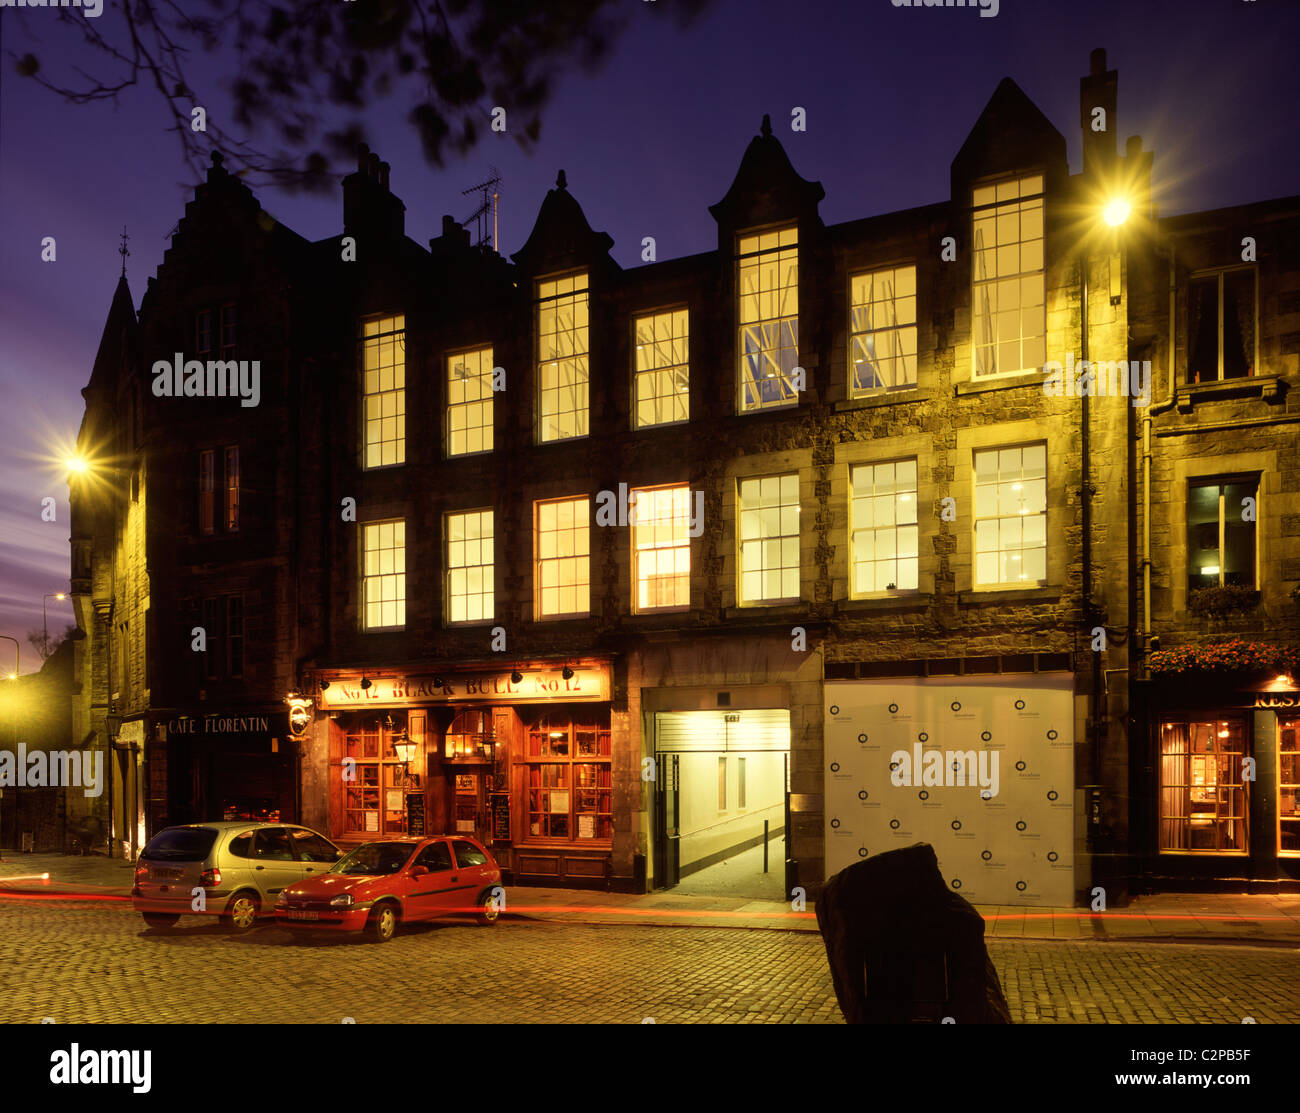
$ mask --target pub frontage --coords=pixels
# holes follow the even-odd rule
[[[1253,889],[1290,891],[1300,886],[1300,691],[1292,675],[1252,676],[1241,674],[1191,680],[1185,675],[1152,673],[1145,724],[1134,724],[1132,753],[1135,818],[1134,874],[1156,889],[1201,889],[1219,884],[1234,888],[1246,881]]]
[[[345,847],[386,837],[448,833],[472,835],[491,849],[510,882],[605,888],[612,871],[615,779],[635,775],[614,743],[611,720],[611,661],[585,658],[416,670],[321,670],[315,674],[314,713],[302,736],[304,821]]]

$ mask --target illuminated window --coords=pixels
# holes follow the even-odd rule
[[[745,810],[747,806],[746,775],[746,757],[738,757],[737,762],[737,807],[741,810]]]
[[[404,835],[407,829],[407,815],[404,796],[409,780],[406,767],[399,759],[394,744],[406,738],[407,716],[404,711],[395,711],[378,718],[349,717],[352,723],[344,736],[343,757],[349,760],[352,776],[344,780],[343,831],[334,834],[357,838]]]
[[[737,274],[738,314],[738,371],[741,411],[753,411],[795,404],[799,398],[791,377],[798,364],[798,228],[793,227],[739,238]]]
[[[1256,587],[1256,531],[1258,479],[1242,479],[1237,481],[1195,481],[1189,484],[1187,515],[1188,590],[1221,585]],[[1242,511],[1252,504],[1255,510],[1247,521]]]
[[[972,310],[973,356],[974,376],[979,377],[1040,369],[1045,359],[1045,300],[1043,182],[1041,174],[980,187],[974,190]]]
[[[741,603],[772,602],[798,599],[800,586],[800,511],[798,474],[791,474],[741,480],[739,484],[740,562]]]
[[[852,491],[851,526],[853,594],[858,595],[897,589],[914,590],[918,585],[917,462],[910,460],[854,467],[850,474]]]
[[[638,317],[635,321],[635,425],[641,427],[687,421],[689,416],[689,363],[688,310],[680,309]]]
[[[453,623],[490,620],[494,614],[494,562],[493,511],[489,509],[446,515],[447,543],[446,561],[448,621]]]
[[[1191,278],[1189,285],[1188,310],[1188,383],[1195,383],[1250,376],[1256,373],[1256,270],[1251,267]]]
[[[1040,585],[1046,583],[1046,445],[1040,444],[975,452],[975,585],[1013,584]]]
[[[227,446],[224,451],[225,479],[225,492],[224,527],[229,532],[237,531],[239,527],[240,503],[240,466],[238,446]]]
[[[1243,778],[1246,729],[1242,719],[1230,718],[1226,720],[1204,721],[1176,719],[1162,720],[1160,728],[1160,851],[1243,853],[1247,851],[1247,788]]]
[[[724,755],[717,758],[717,811],[723,811],[727,810],[727,759]]]
[[[366,524],[364,528],[363,615],[365,629],[399,628],[405,624],[406,579],[405,574],[405,522],[398,520]]]
[[[583,497],[537,502],[535,508],[535,613],[538,618],[568,617],[588,614],[590,607],[590,558],[589,537],[590,517],[589,498]]]
[[[362,327],[362,346],[364,429],[364,467],[375,468],[405,463],[405,348],[404,315],[367,320]]]
[[[670,487],[636,489],[632,493],[636,515],[631,529],[635,583],[634,611],[639,612],[663,608],[688,607],[690,599],[690,533],[691,493],[686,485]]]
[[[1279,817],[1278,848],[1279,854],[1289,856],[1300,856],[1300,717],[1278,719],[1278,807]]]
[[[851,332],[849,350],[850,396],[857,397],[917,385],[916,267],[909,266],[880,270],[851,277]]]
[[[544,442],[587,436],[588,432],[589,388],[588,277],[582,274],[538,282],[537,322],[539,405],[539,441]]]
[[[572,842],[609,841],[613,835],[611,760],[611,736],[606,713],[590,719],[571,720],[565,715],[544,713],[527,725],[526,801],[529,839]]]
[[[490,452],[493,448],[493,348],[485,347],[447,357],[447,455],[454,456]]]

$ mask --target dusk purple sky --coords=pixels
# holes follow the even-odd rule
[[[642,236],[654,235],[660,260],[714,248],[717,231],[706,207],[722,198],[765,112],[800,174],[825,185],[822,219],[833,223],[945,200],[950,162],[1001,78],[1011,76],[1067,138],[1072,172],[1080,169],[1079,86],[1092,47],[1103,46],[1119,75],[1119,140],[1138,133],[1152,151],[1162,215],[1300,193],[1295,47],[1300,40],[1300,4],[1293,0],[1032,0],[1001,0],[996,18],[968,9],[895,8],[889,0],[720,0],[685,32],[667,19],[670,0],[626,0],[634,8],[630,29],[599,72],[561,77],[532,154],[491,131],[474,151],[439,172],[426,166],[399,99],[371,106],[372,145],[390,165],[392,188],[407,205],[407,232],[422,245],[439,232],[442,213],[467,217],[475,201],[460,194],[495,164],[505,176],[499,239],[506,255],[520,248],[560,167],[594,228],[611,234],[618,263],[637,267]],[[120,267],[117,238],[124,223],[131,234],[127,275],[137,307],[193,188],[156,96],[146,87],[125,93],[119,105],[69,106],[14,73],[12,53],[90,61],[78,37],[46,9],[4,9],[0,117],[0,633],[21,640],[23,672],[40,664],[25,635],[41,624],[41,595],[69,589],[68,488],[52,462],[58,444],[72,445],[83,411],[82,398]],[[277,219],[312,240],[341,230],[341,193],[326,201],[256,188],[261,204]],[[50,629],[59,631],[73,618],[70,604],[49,600]],[[790,132],[792,107],[807,109],[807,132]],[[41,499],[58,499],[56,522],[41,521]],[[57,262],[40,261],[44,236],[57,240]],[[0,672],[12,668],[12,643],[0,642]],[[106,2],[101,24],[121,18],[120,4]],[[210,116],[225,110],[221,96],[204,97]]]

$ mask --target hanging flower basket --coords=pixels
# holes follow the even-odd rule
[[[1152,673],[1229,672],[1240,673],[1271,671],[1294,674],[1300,670],[1300,647],[1251,642],[1240,639],[1233,639],[1228,641],[1210,644],[1191,644],[1171,649],[1153,651],[1148,658],[1148,667]]]
[[[1252,610],[1259,605],[1260,593],[1253,588],[1240,585],[1216,585],[1191,591],[1188,601],[1188,611],[1210,617],[1221,618],[1234,613],[1242,613]]]

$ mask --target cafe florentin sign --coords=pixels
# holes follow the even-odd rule
[[[319,693],[320,706],[326,709],[437,703],[494,702],[554,702],[609,701],[609,673],[607,668],[573,667],[573,677],[565,681],[559,668],[522,670],[522,679],[518,684],[511,681],[511,671],[459,674],[441,673],[442,686],[435,686],[435,676],[370,677],[371,686],[363,691],[359,676],[344,679],[330,678],[330,686]]]

